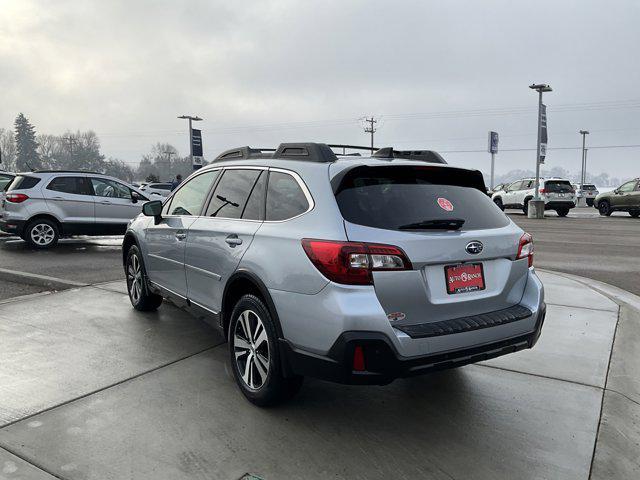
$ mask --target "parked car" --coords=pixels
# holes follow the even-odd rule
[[[540,177],[539,192],[545,203],[545,210],[555,210],[559,216],[565,217],[576,204],[576,199],[575,192],[569,180],[554,178],[545,179]],[[515,181],[507,186],[501,191],[494,193],[492,199],[497,206],[502,210],[507,208],[522,209],[526,215],[528,211],[528,202],[535,196],[535,179],[530,178]]]
[[[15,176],[15,174],[7,172],[0,172],[0,193],[3,192],[8,185],[12,181]]]
[[[594,207],[598,209],[599,213],[604,216],[609,216],[615,211],[627,211],[632,217],[636,218],[640,216],[640,178],[635,179],[627,182],[612,191],[598,194],[594,202]]]
[[[480,171],[448,166],[435,152],[400,152],[387,147],[368,157],[338,156],[325,144],[282,144],[272,153],[244,147],[228,151],[184,181],[165,202],[149,201],[130,225],[123,243],[123,259],[130,301],[136,310],[155,310],[165,297],[209,321],[226,335],[233,373],[242,393],[256,405],[272,404],[294,395],[305,375],[348,384],[387,384],[394,379],[472,363],[533,346],[539,337],[545,314],[543,286],[533,270],[533,239],[491,203]]]
[[[148,195],[158,195],[163,197],[167,197],[171,192],[172,184],[170,183],[149,183],[140,187],[140,190],[144,192]]]
[[[580,184],[571,184],[576,193],[576,203],[579,199],[584,197],[586,202],[587,206],[593,206],[595,199],[599,192],[594,184],[584,184],[581,188]]]
[[[494,193],[501,191],[509,184],[502,183],[500,184],[496,185],[492,188],[494,189],[488,189],[487,192],[490,197],[492,197]]]
[[[150,199],[133,187],[115,178],[97,173],[70,171],[49,171],[44,170],[18,174],[6,190],[4,197],[0,202],[0,229],[8,233],[19,235],[34,248],[49,248],[55,246],[61,236],[76,235],[95,235],[124,234],[129,220],[141,213],[142,202]]]

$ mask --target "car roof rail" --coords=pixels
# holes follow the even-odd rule
[[[441,155],[434,151],[428,150],[414,150],[400,151],[396,150],[392,147],[385,147],[378,150],[371,156],[375,158],[396,159],[414,160],[432,163],[446,164],[447,163]]]
[[[228,150],[220,154],[213,162],[240,159],[262,158],[281,159],[287,159],[322,163],[333,162],[337,160],[336,154],[331,149],[328,145],[320,143],[281,143],[277,149],[267,148],[262,148],[240,147]]]
[[[49,170],[46,169],[42,170],[34,170],[28,173],[78,173],[87,174],[106,175],[100,172],[99,172],[84,170]]]

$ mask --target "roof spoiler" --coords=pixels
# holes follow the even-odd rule
[[[428,150],[414,150],[402,151],[394,150],[393,147],[385,147],[378,150],[371,156],[375,158],[381,158],[413,160],[432,163],[447,164],[447,163],[441,155],[434,151]]]

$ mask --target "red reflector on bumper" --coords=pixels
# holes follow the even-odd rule
[[[362,346],[358,345],[354,349],[353,366],[353,371],[365,371],[365,366],[364,355]]]

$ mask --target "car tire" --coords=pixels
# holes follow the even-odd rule
[[[237,383],[244,396],[252,403],[262,407],[275,405],[291,398],[300,390],[304,378],[300,376],[284,377],[282,373],[280,354],[278,346],[278,337],[274,322],[267,307],[261,299],[254,295],[248,294],[241,297],[232,311],[228,337],[229,352],[233,373]]]
[[[594,206],[594,200],[592,199],[586,199],[586,205],[590,207]]]
[[[502,198],[498,198],[494,199],[494,201],[495,205],[502,211],[504,211],[505,208],[503,203],[501,199]]]
[[[132,245],[127,252],[127,257],[125,266],[125,270],[127,289],[132,306],[139,311],[155,311],[161,304],[163,300],[162,296],[151,292],[148,287],[146,272],[142,258],[142,254],[136,245]]]
[[[636,218],[640,217],[640,210],[632,210],[634,211],[630,211],[629,213],[631,217]]]
[[[59,239],[59,227],[55,221],[45,218],[33,220],[27,224],[23,237],[23,238],[32,248],[41,249],[46,249],[55,247]]]
[[[556,209],[556,211],[559,217],[566,217],[568,214],[570,210],[569,208],[563,208],[559,209]]]
[[[612,212],[610,204],[607,200],[603,200],[599,202],[598,206],[598,210],[601,216],[609,216],[613,213]]]
[[[525,215],[528,215],[528,208],[529,200],[531,199],[526,198],[523,205],[523,211]]]

